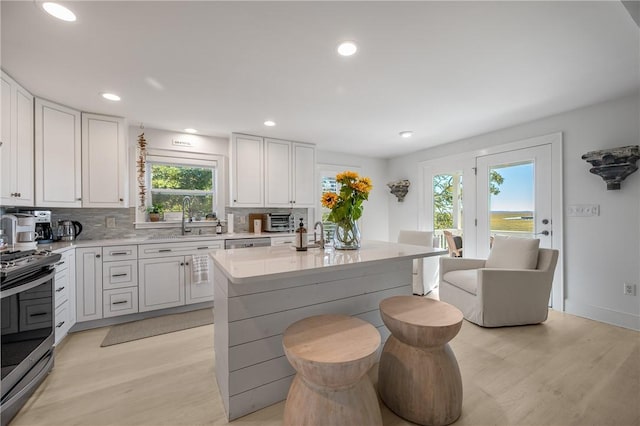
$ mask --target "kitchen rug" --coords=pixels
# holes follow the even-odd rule
[[[103,341],[101,347],[109,346],[154,336],[173,332],[214,323],[214,316],[212,307],[189,312],[176,314],[166,315],[112,326]]]

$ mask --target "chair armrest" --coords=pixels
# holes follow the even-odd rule
[[[457,270],[478,269],[484,267],[486,260],[482,259],[477,259],[457,258],[445,257],[443,256],[439,258],[440,263],[439,266],[439,280],[442,281],[444,274],[450,271]]]
[[[483,268],[478,270],[478,281],[477,296],[481,299],[483,304],[493,301],[508,301],[512,302],[521,301],[527,301],[530,303],[548,303],[552,284],[553,276],[545,271],[535,270],[523,270],[488,268]]]

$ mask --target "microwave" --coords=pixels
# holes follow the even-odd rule
[[[294,218],[292,214],[286,213],[264,213],[262,220],[263,231],[268,232],[294,232]]]

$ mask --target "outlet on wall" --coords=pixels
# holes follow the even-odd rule
[[[631,283],[624,283],[623,292],[624,295],[628,295],[635,296],[636,292],[636,285]]]
[[[108,228],[112,229],[116,228],[116,221],[115,217],[106,217],[106,228]]]

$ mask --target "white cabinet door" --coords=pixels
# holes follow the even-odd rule
[[[127,151],[125,136],[125,126],[124,119],[87,113],[82,113],[82,206],[103,208],[118,207],[127,207],[127,184],[128,180]]]
[[[139,311],[141,312],[154,310],[183,305],[185,304],[185,282],[184,278],[185,274],[184,256],[169,257],[145,259],[138,260],[139,282]]]
[[[103,315],[102,309],[103,307],[102,298],[103,294],[102,283],[102,261],[101,257],[102,247],[89,247],[85,248],[76,248],[76,315],[77,321],[86,321],[90,320],[101,319]]]
[[[33,96],[2,72],[0,89],[2,100],[2,121],[1,160],[2,170],[0,178],[2,205],[23,206],[34,206],[34,167],[33,163],[34,147],[34,141]]]
[[[263,145],[263,139],[259,137],[240,135],[233,135],[231,147],[231,192],[232,196],[230,204],[235,207],[260,207],[264,206],[264,173],[263,160],[264,156]]]
[[[298,208],[311,207],[315,207],[316,203],[316,194],[314,182],[315,164],[315,148],[313,145],[298,143],[293,143],[292,147],[293,155],[293,176],[291,184],[293,202],[293,206]]]
[[[36,206],[59,207],[81,207],[81,117],[80,112],[42,99],[35,99],[35,182]]]
[[[265,139],[264,145],[265,147],[265,207],[283,207],[287,208],[292,205],[291,186],[290,184],[292,176],[291,169],[291,143],[286,141],[270,139]]]
[[[185,277],[186,299],[186,304],[198,303],[201,302],[212,301],[214,298],[213,289],[214,291],[213,280],[213,267],[211,258],[207,258],[209,269],[208,280],[204,281],[199,281],[197,282],[193,280],[193,273],[192,256],[185,256]]]

